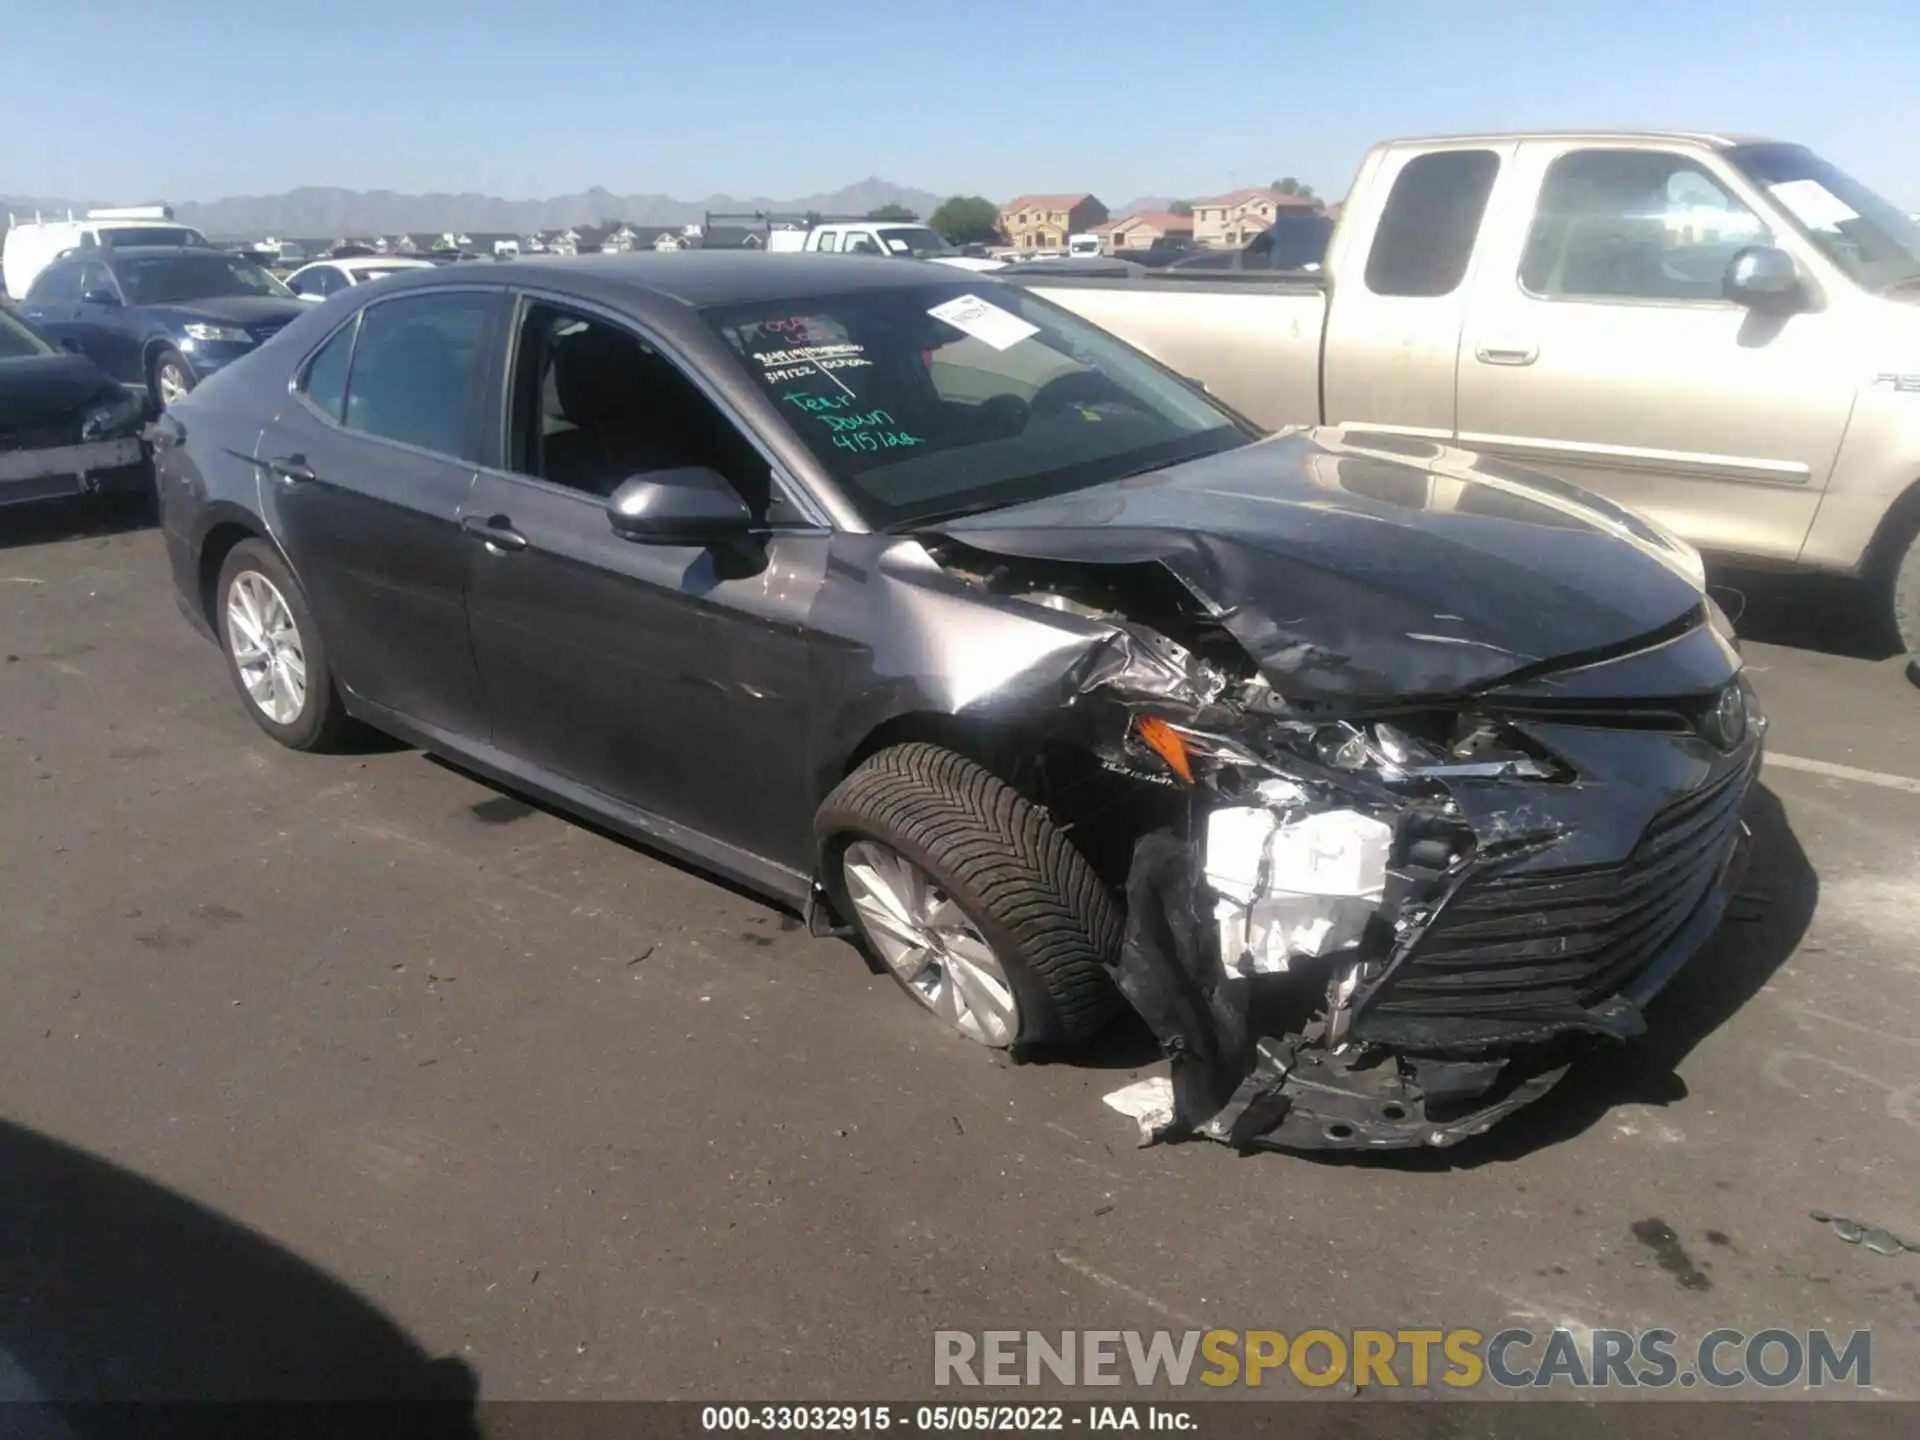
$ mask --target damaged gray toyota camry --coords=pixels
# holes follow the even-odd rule
[[[1694,551],[1636,515],[1580,490],[1433,442],[1331,429],[1264,435],[1185,379],[1014,285],[910,264],[813,256],[701,253],[451,268],[360,287],[318,307],[171,408],[155,429],[163,525],[183,612],[222,649],[244,707],[280,743],[320,751],[367,724],[748,885],[856,938],[909,995],[970,1039],[1005,1048],[1084,1040],[1130,1003],[1172,1056],[1174,1105],[1161,1133],[1288,1149],[1445,1145],[1482,1130],[1555,1084],[1585,1046],[1642,1031],[1644,1006],[1714,931],[1745,854],[1741,806],[1759,765],[1764,722]]]

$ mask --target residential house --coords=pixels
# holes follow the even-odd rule
[[[1107,208],[1094,195],[1082,194],[1037,194],[1020,196],[1000,208],[1000,228],[1012,246],[1018,251],[1065,250],[1070,235],[1088,232],[1109,219]]]
[[[634,227],[628,224],[620,224],[602,235],[599,246],[601,253],[628,253],[634,249],[639,238]]]
[[[1303,214],[1318,213],[1321,203],[1315,198],[1289,195],[1275,190],[1249,188],[1194,202],[1193,237],[1198,245],[1237,249],[1273,224],[1277,216],[1284,211]]]
[[[1156,241],[1182,240],[1190,241],[1194,234],[1194,219],[1164,211],[1148,211],[1125,217],[1095,230],[1102,238],[1103,253],[1146,250],[1152,248]]]

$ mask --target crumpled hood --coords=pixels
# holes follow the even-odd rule
[[[202,321],[233,325],[252,326],[275,321],[289,321],[305,313],[309,306],[295,299],[266,296],[214,296],[147,307],[155,316],[175,322]]]
[[[77,429],[82,412],[96,403],[117,398],[124,392],[89,359],[84,356],[63,352],[0,360],[0,446],[8,433],[46,429],[71,421]]]
[[[1278,690],[1300,699],[1396,698],[1469,692],[1544,662],[1617,652],[1697,611],[1704,599],[1685,550],[1639,516],[1577,487],[1436,442],[1324,429],[1289,431],[1235,451],[1061,496],[929,526],[978,551],[1096,565],[1159,561],[1223,623]]]

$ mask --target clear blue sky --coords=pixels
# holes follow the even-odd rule
[[[1369,141],[1396,134],[1559,125],[1677,125],[1757,131],[1806,142],[1905,206],[1920,209],[1920,0],[1604,0],[1600,3],[1391,0],[957,0],[950,6],[822,0],[317,0],[312,4],[210,1],[8,0],[0,53],[0,193],[187,201],[316,185],[541,197],[603,185],[618,192],[800,196],[876,176],[945,193],[1091,190],[1113,205],[1150,194],[1192,196],[1294,174],[1337,197]]]

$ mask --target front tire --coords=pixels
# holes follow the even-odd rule
[[[1100,1029],[1119,1001],[1106,964],[1118,955],[1122,928],[1118,911],[1096,874],[1046,812],[970,759],[936,746],[916,742],[883,750],[864,762],[829,795],[815,818],[826,884],[840,914],[855,924],[869,951],[909,994],[968,1038],[1000,1049],[1086,1041]]]
[[[320,751],[336,748],[352,729],[330,671],[325,647],[302,588],[278,552],[264,540],[252,539],[237,544],[225,559],[216,588],[216,619],[230,674],[250,717],[273,739],[293,750]]]
[[[194,389],[196,381],[185,360],[177,350],[168,347],[160,351],[155,357],[150,368],[150,394],[156,412],[163,411],[171,404],[181,400]]]

